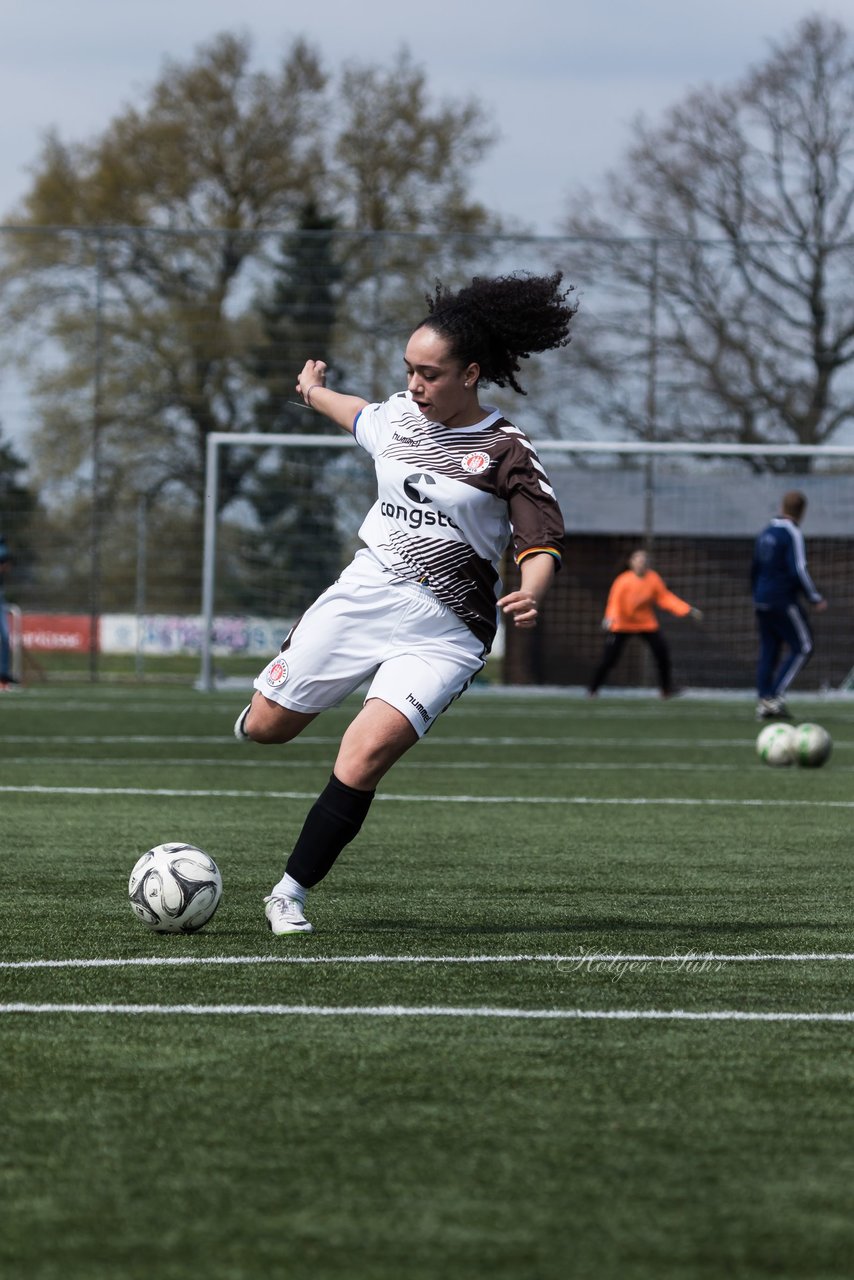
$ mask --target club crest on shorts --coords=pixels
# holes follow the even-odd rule
[[[269,667],[267,671],[266,678],[267,684],[274,688],[280,687],[286,682],[289,673],[287,663],[282,659],[276,659]]]
[[[475,451],[464,456],[461,461],[461,465],[464,471],[470,474],[479,474],[486,470],[490,464],[491,458],[488,453],[481,451]]]

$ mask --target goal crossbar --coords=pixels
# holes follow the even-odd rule
[[[220,449],[233,445],[269,448],[318,448],[324,450],[337,450],[353,447],[356,440],[348,433],[332,436],[309,433],[293,434],[248,432],[212,432],[207,436],[206,449],[204,532],[201,601],[201,669],[197,687],[207,693],[213,689],[213,650]],[[561,455],[606,455],[630,457],[677,456],[748,458],[757,457],[836,459],[854,458],[854,445],[826,445],[818,447],[806,445],[669,442],[638,440],[627,441],[575,440],[549,440],[533,441],[534,447],[539,453]]]

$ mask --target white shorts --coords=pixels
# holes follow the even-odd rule
[[[335,706],[367,680],[372,680],[364,701],[378,697],[405,715],[421,737],[446,707],[465,690],[485,663],[484,646],[462,621],[424,586],[390,578],[368,553],[359,553],[338,580],[311,606],[292,629],[280,651],[255,680],[253,687],[273,702],[302,713],[315,714]]]

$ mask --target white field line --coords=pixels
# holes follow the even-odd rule
[[[159,744],[171,742],[186,744],[202,744],[226,746],[239,749],[239,744],[220,735],[147,735],[129,734],[107,735],[1,734],[0,743],[25,744],[33,743],[78,744],[121,744],[125,743],[148,744]],[[339,742],[340,738],[303,738],[303,744],[312,743],[326,745]]]
[[[557,736],[457,736],[425,737],[420,744],[426,748],[449,748],[471,746],[486,747],[495,745],[519,747],[540,746],[617,747],[622,746],[636,748],[641,740],[622,736],[595,736],[578,734]],[[108,735],[0,734],[0,743],[19,744],[47,743],[56,744],[167,744],[172,743],[217,745],[236,752],[246,748],[228,735],[144,735],[124,734]],[[756,735],[742,738],[701,738],[688,740],[684,737],[643,737],[643,747],[673,747],[684,749],[688,741],[691,747],[714,748],[753,747]],[[341,736],[304,735],[299,738],[299,747],[338,745]],[[842,742],[834,746],[846,747],[847,743]]]
[[[587,705],[581,689],[567,690],[562,687],[537,687],[524,694],[473,686],[454,710],[454,722],[458,724],[465,719],[498,718],[502,719],[525,718],[534,712],[538,717],[566,722],[583,708],[598,722],[623,719],[661,721],[674,713],[674,703],[663,707],[653,690],[632,692],[629,697],[607,690],[598,700],[595,710]],[[212,711],[226,721],[234,718],[239,708],[252,694],[252,679],[246,681],[245,690],[234,690],[200,699],[197,693],[186,698],[177,687],[170,701],[144,701],[138,704],[128,702],[127,689],[117,698],[79,701],[58,698],[57,691],[32,687],[14,692],[27,695],[4,699],[4,713],[22,712],[27,717],[33,712],[120,712],[123,716],[157,714],[209,717]],[[732,721],[734,715],[752,719],[755,696],[746,690],[735,696],[709,692],[689,694],[678,700],[692,714],[703,703],[703,718]],[[801,695],[797,691],[789,697],[792,709],[798,720],[818,719],[831,712],[836,720],[850,721],[851,693],[843,695],[837,691],[826,697]],[[361,696],[355,693],[342,709],[358,708]]]
[[[479,794],[433,794],[382,793],[376,796],[376,802],[508,805],[591,805],[698,807],[813,807],[843,809],[854,809],[854,800],[849,801],[758,798],[754,799],[668,797],[522,796],[494,796]],[[196,789],[124,787],[90,787],[27,785],[1,785],[0,794],[84,795],[98,797],[117,796],[191,798],[223,798],[253,800],[266,799],[312,801],[316,799],[316,792],[303,791],[230,789],[224,788]]]
[[[173,1005],[94,1003],[16,1003],[0,1004],[0,1014],[63,1014],[193,1016],[253,1016],[438,1018],[569,1021],[578,1020],[806,1023],[854,1023],[854,1011],[825,1012],[712,1010],[708,1011],[616,1009],[612,1010],[504,1008],[484,1006],[463,1007],[447,1006],[343,1006],[270,1004],[266,1005],[223,1004],[219,1005],[177,1004]]]
[[[137,757],[30,756],[22,755],[3,759],[3,767],[43,765],[54,767],[61,765],[91,767],[172,768],[214,768],[263,770],[270,769],[283,770],[283,759],[255,759],[172,757],[145,758]],[[744,772],[744,763],[687,763],[683,761],[634,761],[621,763],[592,761],[551,761],[547,762],[513,761],[513,773],[525,771],[579,771],[594,772],[617,771],[674,771],[697,772]],[[395,764],[395,773],[410,770],[495,771],[495,761],[424,761],[404,758]],[[287,770],[315,770],[328,767],[325,761],[294,759],[288,756]]]
[[[157,956],[114,958],[40,959],[0,962],[0,970],[223,966],[264,965],[404,965],[564,964],[580,969],[607,964],[627,963],[668,964],[692,968],[709,963],[785,963],[854,962],[854,953],[733,953],[697,952],[658,954],[634,953],[603,953],[587,951],[573,954],[542,953],[520,954],[439,955],[384,955],[378,954],[315,956],[286,955],[224,956],[199,957],[189,956]]]

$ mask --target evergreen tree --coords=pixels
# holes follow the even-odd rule
[[[36,496],[26,482],[26,464],[9,442],[4,440],[0,429],[0,530],[9,547],[14,567],[15,597],[26,595],[26,587],[39,556],[36,522],[38,504]]]
[[[284,236],[271,289],[255,302],[263,338],[252,355],[251,371],[264,390],[255,407],[256,431],[284,433],[339,434],[341,430],[301,406],[294,389],[297,376],[307,358],[324,358],[331,366],[341,269],[334,257],[334,219],[324,216],[311,198],[303,208],[298,231]],[[334,475],[340,468],[340,453],[287,447],[276,449],[266,463],[253,471],[243,494],[251,502],[258,524],[247,536],[243,545],[243,563],[231,566],[241,575],[247,601],[258,599],[259,584],[269,579],[279,584],[278,608],[297,615],[340,570],[342,559],[341,538],[337,528]]]

